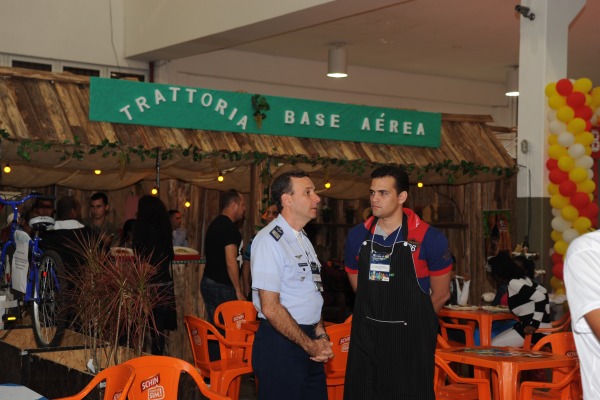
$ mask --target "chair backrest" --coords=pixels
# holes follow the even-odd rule
[[[104,400],[115,400],[120,399],[125,400],[135,377],[135,371],[133,367],[121,363],[120,365],[112,366],[105,369],[98,373],[85,388],[75,395],[58,399],[56,400],[76,400],[83,399],[97,386],[105,380],[106,384],[104,390]]]
[[[255,321],[257,317],[257,312],[252,302],[240,300],[235,300],[223,303],[216,307],[213,320],[215,326],[224,330],[226,339],[234,341],[246,341],[247,331],[240,328],[243,321]]]
[[[480,400],[491,400],[490,384],[489,380],[480,378],[464,378],[456,374],[448,364],[446,361],[436,354],[435,359],[434,389],[436,393],[436,398],[439,398],[438,393],[439,390],[443,389],[447,381],[454,382],[454,384],[470,385],[474,386],[473,390],[477,389],[477,396],[468,398],[476,398]],[[472,389],[467,386],[466,389],[470,391]]]
[[[326,331],[328,334],[332,343],[332,349],[335,356],[325,364],[325,370],[326,376],[337,373],[338,376],[341,372],[345,373],[346,369],[350,344],[351,323],[343,323],[326,327]]]
[[[439,323],[440,331],[441,335],[446,342],[450,347],[472,347],[475,345],[474,340],[474,330],[472,326],[464,324],[456,324],[447,322],[439,318]],[[458,331],[462,331],[464,335],[465,339],[464,343],[457,342],[450,339],[448,335],[448,330]]]
[[[572,332],[568,331],[569,332],[561,332],[549,334],[542,338],[533,346],[532,350],[541,350],[547,345],[551,346],[551,352],[555,354],[567,355],[571,357],[578,358],[574,338]]]
[[[144,356],[129,360],[125,364],[135,368],[135,379],[133,384],[130,389],[128,397],[131,400],[146,400],[150,399],[173,400],[177,400],[178,396],[179,381],[182,372],[187,373],[194,381],[202,394],[210,399],[223,400],[229,400],[230,398],[216,393],[209,388],[200,375],[192,365],[183,360],[176,358],[164,356]]]
[[[207,322],[202,319],[187,315],[183,317],[187,330],[195,365],[196,367],[200,369],[202,375],[209,377],[211,368],[208,344],[208,339],[214,339],[210,336],[214,336],[213,327]]]

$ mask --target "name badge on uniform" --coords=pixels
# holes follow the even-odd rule
[[[319,265],[315,262],[311,262],[311,268],[313,280],[316,290],[323,293],[324,289],[323,284],[321,278]]]
[[[370,261],[369,280],[376,281],[389,282],[390,276],[390,269],[391,255],[390,253],[372,252],[371,255]]]

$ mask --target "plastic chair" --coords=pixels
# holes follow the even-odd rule
[[[524,400],[558,399],[563,400],[577,399],[581,398],[579,394],[580,392],[573,388],[580,380],[580,375],[579,366],[576,366],[566,375],[559,381],[555,383],[543,382],[532,382],[530,381],[522,382],[520,386],[519,399]]]
[[[474,347],[474,328],[470,325],[449,323],[440,319],[439,320],[440,334],[445,341],[452,347]],[[448,337],[448,330],[459,330],[464,332],[465,338],[465,343],[463,343],[451,340]]]
[[[188,334],[196,368],[198,368],[201,376],[210,379],[211,389],[216,391],[221,394],[227,394],[234,399],[238,399],[241,382],[241,375],[251,373],[252,369],[251,363],[234,356],[239,353],[240,349],[250,351],[253,343],[229,341],[223,337],[213,325],[204,320],[192,316],[186,315],[184,319]],[[208,340],[218,340],[221,346],[225,347],[226,351],[221,353],[221,360],[211,361],[209,356],[208,345]]]
[[[488,379],[472,378],[465,378],[458,376],[442,358],[436,354],[435,359],[434,390],[438,400],[442,399],[485,400],[491,400],[490,383]]]
[[[333,345],[332,346],[334,357],[325,364],[325,371],[327,386],[328,400],[339,400],[343,399],[345,377],[350,343],[351,323],[343,323],[325,327],[327,332]]]
[[[97,386],[102,382],[106,380],[106,385],[104,389],[104,400],[122,399],[126,399],[131,386],[136,375],[133,367],[122,364],[106,368],[99,372],[90,382],[85,388],[78,393],[72,396],[63,397],[56,400],[78,400],[83,399]]]
[[[254,335],[249,331],[241,328],[242,322],[251,321],[255,321],[257,317],[257,312],[252,302],[240,300],[235,300],[220,304],[216,309],[214,315],[214,323],[216,327],[222,329],[225,333],[225,338],[230,341],[253,343]],[[251,351],[252,347],[247,349],[239,348],[236,350],[237,354],[231,354],[230,357],[237,357],[243,360],[251,362]],[[225,346],[221,345],[221,354],[226,350]]]
[[[192,365],[185,361],[177,358],[164,356],[143,356],[126,361],[124,364],[135,368],[135,380],[129,391],[128,400],[146,400],[150,399],[173,400],[178,400],[178,395],[179,383],[182,372],[187,373],[194,381],[202,394],[211,400],[232,400],[229,398],[216,392],[207,386],[202,377]]]
[[[536,333],[545,334],[550,334],[560,332],[566,332],[571,330],[571,317],[570,312],[566,312],[562,318],[551,323],[552,327],[548,328],[540,328],[536,330]],[[522,347],[525,349],[531,349],[532,335],[526,335],[524,343]]]

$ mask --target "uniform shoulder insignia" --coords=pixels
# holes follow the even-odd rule
[[[280,226],[276,226],[270,231],[270,235],[278,242],[283,235],[283,230]]]

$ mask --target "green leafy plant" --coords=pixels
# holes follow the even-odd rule
[[[270,106],[265,96],[259,95],[260,94],[256,94],[251,97],[251,103],[254,110],[253,116],[257,123],[258,128],[261,129],[262,125],[262,121],[267,118],[267,114],[265,112],[270,110]]]

